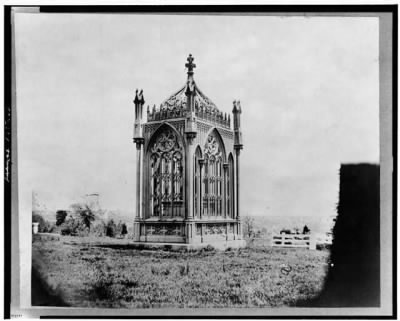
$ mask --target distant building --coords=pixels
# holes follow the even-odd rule
[[[240,181],[239,162],[242,143],[240,119],[241,109],[239,101],[233,103],[233,131],[231,127],[230,116],[219,111],[213,102],[201,92],[193,78],[194,59],[190,54],[185,65],[188,69],[186,85],[162,103],[159,108],[147,108],[147,123],[143,123],[143,106],[145,102],[142,91],[136,91],[135,106],[134,142],[137,148],[136,203],[136,214],[134,224],[134,237],[136,242],[178,243],[186,244],[190,247],[204,246],[208,244],[224,246],[243,246],[240,213]]]

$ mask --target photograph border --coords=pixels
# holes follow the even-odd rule
[[[21,316],[25,317],[58,318],[153,318],[200,318],[305,319],[395,319],[397,315],[397,129],[397,79],[398,67],[397,63],[398,49],[398,5],[212,5],[144,5],[110,6],[106,5],[36,6],[4,6],[4,122],[4,249],[4,318]],[[17,134],[16,130],[17,118],[16,110],[14,32],[12,28],[14,12],[61,13],[154,14],[223,15],[276,15],[301,16],[374,16],[380,17],[379,32],[379,53],[391,58],[384,62],[380,59],[379,73],[380,79],[379,91],[380,113],[381,233],[381,241],[391,231],[393,238],[383,245],[391,245],[391,249],[381,247],[381,281],[383,269],[392,271],[391,279],[393,286],[392,292],[391,313],[379,314],[380,309],[372,308],[330,308],[315,314],[302,314],[305,310],[309,311],[324,310],[324,308],[300,308],[285,308],[291,311],[287,314],[276,308],[208,309],[114,309],[53,308],[42,307],[20,308],[20,276],[18,194],[17,184],[18,180]],[[386,258],[392,258],[392,264],[388,267],[386,261],[382,259],[382,250]],[[386,213],[392,213],[390,218],[385,217]],[[387,18],[388,13],[392,19]]]

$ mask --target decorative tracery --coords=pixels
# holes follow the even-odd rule
[[[159,134],[155,141],[149,148],[150,160],[150,216],[183,216],[183,200],[184,195],[183,188],[184,184],[183,154],[183,147],[176,133],[172,129],[168,128]]]
[[[204,166],[203,187],[204,193],[202,196],[202,214],[206,216],[212,216],[223,215],[223,202],[224,198],[223,187],[224,182],[223,177],[223,149],[214,133],[213,133],[208,136],[204,149]]]
[[[183,88],[163,102],[160,106],[160,111],[168,111],[185,110],[187,103],[187,97],[185,93],[186,91],[186,84]],[[197,85],[195,89],[196,90],[195,101],[195,107],[196,111],[201,110],[209,114],[215,114],[220,113],[215,104],[197,88]]]

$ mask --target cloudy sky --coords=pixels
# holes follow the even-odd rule
[[[149,15],[17,14],[16,22],[18,141],[20,203],[30,209],[32,189],[37,192],[39,200],[50,209],[65,208],[85,194],[99,192],[101,205],[106,208],[133,211],[135,199],[135,148],[132,142],[134,109],[133,102],[135,88],[143,88],[147,105],[159,104],[184,84],[186,79],[185,64],[187,55],[192,52],[197,66],[194,78],[201,89],[223,112],[231,112],[233,99],[241,100],[244,147],[242,155],[242,214],[285,216],[328,216],[333,214],[338,200],[338,172],[341,163],[379,162],[378,18],[237,16]]]

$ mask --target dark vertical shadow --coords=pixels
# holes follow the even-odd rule
[[[346,164],[341,166],[340,173],[340,184],[338,214],[333,232],[334,236],[331,253],[329,270],[325,282],[324,289],[315,300],[300,304],[304,306],[347,307],[380,307],[380,216],[379,177],[379,166],[370,164]]]
[[[51,288],[43,279],[40,275],[38,271],[32,266],[31,283],[31,300],[32,306],[59,306],[57,307],[66,306],[70,306],[64,302],[60,293],[58,293]]]

